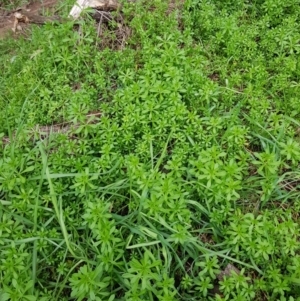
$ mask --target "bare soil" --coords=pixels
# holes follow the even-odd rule
[[[12,33],[15,35],[18,35],[19,33],[13,33],[14,32],[12,30],[14,22],[14,13],[17,11],[22,10],[26,12],[26,11],[37,15],[41,15],[45,9],[50,9],[54,8],[58,0],[45,0],[41,2],[40,0],[36,0],[31,2],[27,5],[25,7],[21,7],[16,10],[12,11],[7,11],[0,7],[0,39],[5,37],[6,36],[10,33]],[[23,25],[22,23],[22,28],[24,31],[25,27],[27,27],[30,25]]]

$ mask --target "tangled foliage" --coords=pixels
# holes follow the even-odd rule
[[[123,14],[131,33],[123,50],[100,49],[93,21],[82,22],[80,31],[74,29],[72,23],[50,24],[32,29],[30,43],[25,39],[0,41],[0,48],[2,76],[0,80],[0,136],[2,141],[0,163],[0,300],[52,300],[161,300],[300,300],[299,188],[300,132],[299,86],[300,20],[299,0],[260,0],[254,1],[188,0],[179,3],[157,0],[124,3]],[[36,125],[49,125],[63,122],[69,124],[69,131],[46,135],[34,129]],[[109,34],[114,39],[113,29],[119,26],[113,22]],[[91,119],[86,115],[98,111],[97,118]],[[224,272],[229,263],[232,268],[232,273]]]

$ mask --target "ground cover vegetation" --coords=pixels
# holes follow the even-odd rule
[[[94,21],[87,18],[74,29],[72,22],[32,27],[31,35],[18,39],[0,40],[0,132],[2,144],[0,150],[0,300],[19,300],[154,300],[300,300],[299,182],[300,136],[299,76],[300,26],[299,0],[235,0],[187,0],[183,2],[154,1],[123,2],[122,14],[130,33],[123,48],[117,48],[116,21],[106,27],[101,38],[97,38]],[[49,134],[40,132],[36,127],[63,123],[69,127],[67,131]],[[232,268],[230,273],[223,272],[229,264]]]

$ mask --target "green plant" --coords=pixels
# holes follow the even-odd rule
[[[122,15],[113,13],[116,22],[102,23],[99,38],[93,21],[86,17],[75,27],[72,21],[31,28],[30,39],[0,40],[0,65],[3,75],[0,82],[0,300],[103,300],[108,301],[139,300],[297,300],[300,294],[299,285],[299,142],[299,21],[299,0],[281,1],[224,1],[143,1],[123,2]],[[68,14],[68,3],[59,5],[61,14]]]

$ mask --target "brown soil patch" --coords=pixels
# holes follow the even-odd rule
[[[75,134],[74,132],[83,124],[93,124],[97,122],[101,116],[101,112],[96,111],[88,113],[83,120],[75,124],[71,122],[66,122],[45,126],[36,125],[35,127],[26,131],[26,136],[31,140],[44,140],[51,135],[60,134],[65,134],[70,137]],[[2,144],[5,145],[15,141],[17,133],[18,132],[14,132],[11,141],[10,137],[6,136],[2,138]],[[1,139],[0,144],[1,146]]]
[[[0,9],[0,39],[6,37],[9,33],[13,33],[14,35],[18,35],[18,33],[14,34],[12,30],[14,22],[14,13],[17,11],[7,11],[1,8]],[[50,9],[54,8],[58,0],[45,0],[43,1],[38,0],[31,2],[26,6],[17,10],[20,10],[26,12],[26,11],[36,15],[41,15],[45,9]],[[22,25],[23,30],[24,28],[29,25]]]

